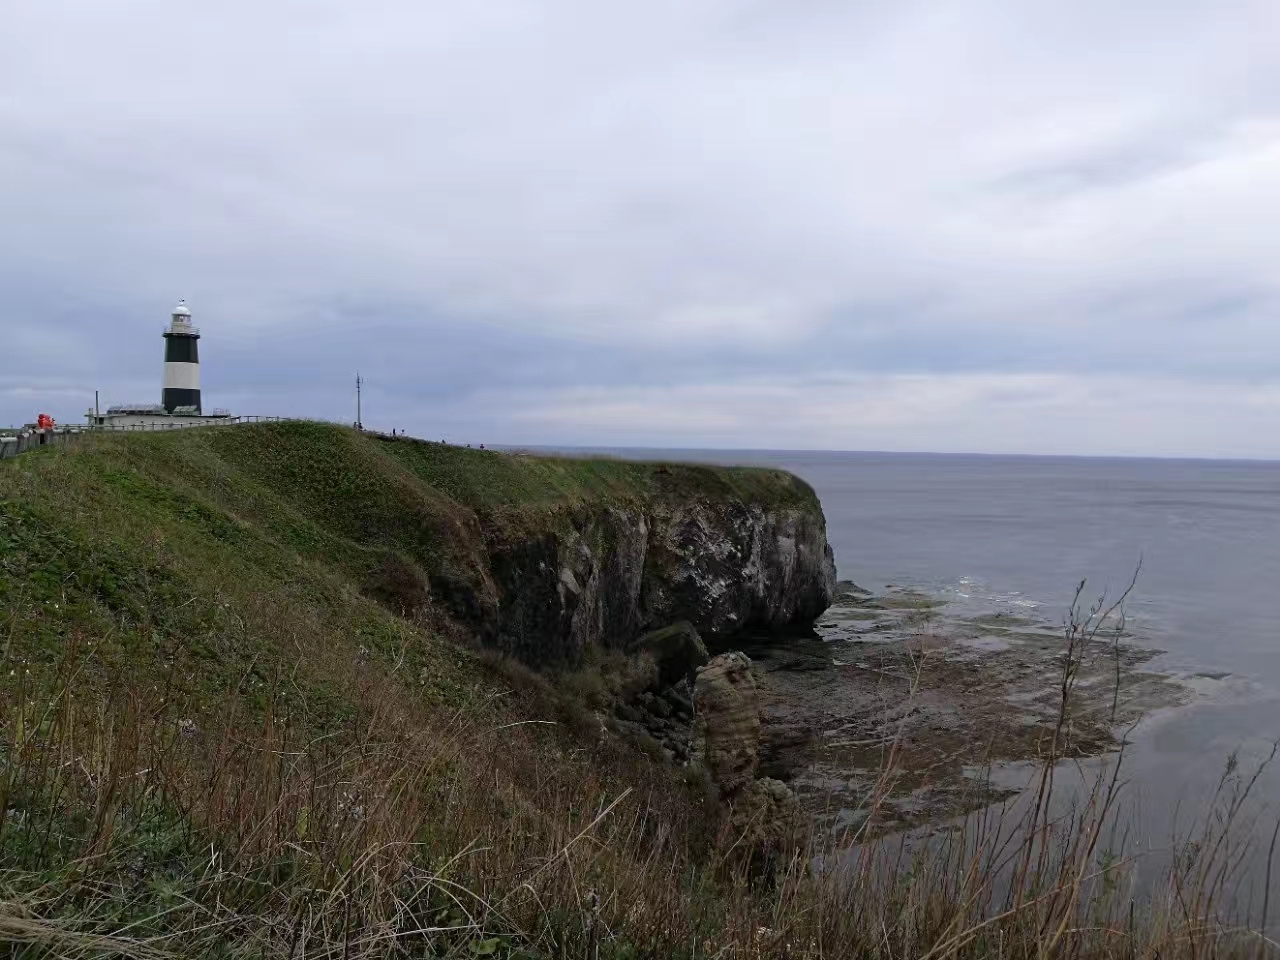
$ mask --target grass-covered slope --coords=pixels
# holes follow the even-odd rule
[[[0,957],[370,958],[374,957],[635,958],[1111,958],[1275,955],[1264,939],[1217,922],[1214,904],[1237,856],[1217,818],[1185,846],[1168,900],[1136,912],[1114,858],[1100,847],[1115,781],[1064,826],[1032,818],[1019,843],[1000,821],[916,847],[862,843],[855,848],[778,847],[708,804],[696,766],[681,772],[615,742],[584,704],[623,674],[581,672],[554,681],[475,648],[455,612],[415,601],[416,575],[482,592],[495,555],[529,534],[580,533],[584,513],[662,502],[814,512],[817,502],[805,485],[783,473],[522,457],[409,442],[384,442],[341,428],[299,423],[93,438],[0,463]],[[886,744],[881,788],[893,779],[897,743]]]
[[[431,575],[481,581],[486,576],[478,521],[516,527],[553,522],[556,514],[584,503],[626,504],[652,497],[734,496],[767,503],[812,502],[809,488],[780,472],[527,457],[426,443],[380,441],[341,427],[290,423],[212,430],[106,436],[6,463],[0,471],[0,608],[22,609],[11,628],[12,654],[43,662],[56,660],[72,632],[102,631],[101,658],[125,669],[159,675],[178,659],[192,695],[236,670],[306,672],[317,696],[327,687],[323,666],[339,650],[360,649],[397,658],[443,684],[454,682],[467,659],[454,645],[409,626],[359,595],[391,554],[407,557]],[[281,644],[276,630],[287,626],[307,651]]]
[[[693,899],[707,896],[693,857],[706,832],[686,827],[702,815],[677,776],[600,737],[599,724],[541,679],[508,664],[496,674],[448,616],[401,616],[369,588],[397,557],[444,579],[485,577],[480,528],[515,531],[563,522],[586,505],[640,503],[653,496],[741,497],[779,504],[812,502],[812,493],[795,479],[774,472],[532,458],[419,443],[381,441],[344,428],[291,423],[194,431],[95,437],[0,463],[0,941],[28,940],[37,955],[150,953],[268,956],[380,956],[395,952],[553,956],[606,922],[629,928],[610,935],[620,955],[664,955],[690,935]],[[604,899],[587,908],[573,885],[586,882]]]
[[[88,438],[80,444],[6,462],[0,470],[0,607],[11,611],[9,655],[40,665],[56,663],[73,638],[92,639],[95,649],[90,678],[145,677],[172,685],[174,696],[195,698],[194,710],[221,691],[233,673],[259,679],[283,673],[294,675],[307,696],[340,709],[346,655],[362,648],[384,657],[404,647],[407,660],[448,688],[465,658],[449,645],[401,621],[359,595],[359,574],[385,545],[413,545],[426,556],[447,540],[454,504],[380,458],[374,445],[346,430],[286,426]]]

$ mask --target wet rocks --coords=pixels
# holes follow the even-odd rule
[[[845,583],[816,629],[823,640],[768,642],[749,647],[764,713],[760,774],[786,780],[802,810],[837,832],[864,821],[872,834],[946,821],[1007,797],[1022,778],[1021,765],[1042,758],[1061,714],[1062,627],[1027,613],[934,596],[909,588],[889,588],[873,595]],[[1174,679],[1143,669],[1151,653],[1125,640],[1079,662],[1069,718],[1057,747],[1064,756],[1089,757],[1116,747],[1115,730],[1137,721],[1144,711],[1183,702]]]

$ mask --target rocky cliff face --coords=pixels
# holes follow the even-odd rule
[[[679,621],[689,621],[713,649],[751,630],[779,634],[808,632],[834,598],[835,568],[818,500],[773,507],[729,497],[688,498],[654,497],[649,502],[593,508],[584,504],[533,527],[483,522],[492,592],[485,603],[468,605],[485,608],[483,631],[488,642],[535,666],[575,663],[590,644],[621,648],[644,632]]]

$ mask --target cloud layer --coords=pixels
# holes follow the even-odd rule
[[[159,386],[160,327],[173,300],[188,298],[202,327],[208,399],[247,412],[309,413],[350,420],[350,380],[357,365],[371,382],[369,422],[466,439],[515,442],[1280,456],[1280,289],[1274,225],[1280,214],[1280,7],[1260,0],[1028,4],[991,0],[883,4],[688,0],[626,6],[563,0],[456,5],[431,2],[15,0],[0,19],[0,422],[30,420],[38,408],[76,417],[99,386],[110,400],[152,399]]]

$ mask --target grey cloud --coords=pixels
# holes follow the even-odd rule
[[[347,382],[358,364],[377,386],[384,409],[515,439],[562,428],[582,442],[610,442],[607,421],[549,415],[535,424],[514,408],[567,410],[556,398],[575,387],[630,398],[663,423],[662,390],[689,390],[711,406],[778,384],[847,402],[846,376],[890,377],[895,404],[929,403],[968,376],[1030,377],[1058,398],[1112,374],[1150,380],[1213,406],[1234,389],[1280,379],[1273,226],[1280,209],[1280,72],[1274,4],[1242,0],[1219,4],[954,2],[765,4],[748,0],[668,0],[631,7],[561,0],[459,6],[432,2],[19,0],[0,15],[0,321],[4,324],[0,422],[30,418],[41,394],[156,391],[159,326],[171,301],[185,295],[205,328],[206,385],[234,406],[345,417]],[[824,421],[806,430],[774,405],[754,419],[761,446],[862,443],[874,439]],[[1035,421],[1017,386],[972,395],[975,422],[1000,403]],[[979,424],[953,424],[946,439],[984,450],[990,436]],[[906,446],[936,443],[935,433],[908,416],[895,422]],[[690,442],[720,444],[721,418]]]

